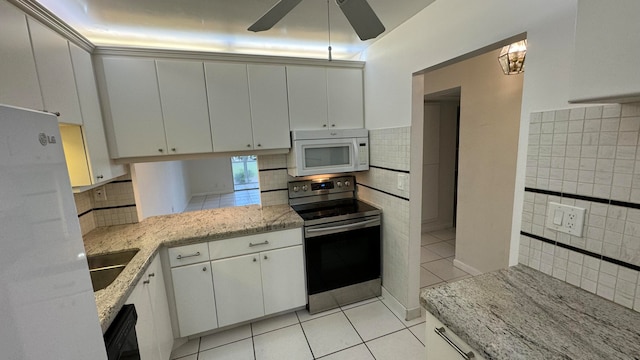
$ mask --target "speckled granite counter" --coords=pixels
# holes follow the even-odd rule
[[[511,268],[422,291],[421,302],[424,307],[462,339],[488,359],[546,359],[640,359],[640,314],[525,266],[519,265]]]
[[[144,272],[157,254],[160,246],[171,247],[271,231],[303,227],[303,220],[287,205],[261,207],[257,205],[215,209],[162,216],[150,217],[139,223],[98,228],[84,236],[85,250],[88,256],[136,248],[140,250],[114,282],[104,289],[94,293],[102,330],[105,332]]]

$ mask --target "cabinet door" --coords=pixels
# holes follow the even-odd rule
[[[328,98],[328,124],[330,128],[339,128],[344,129],[364,127],[363,102],[363,92],[362,69],[356,68],[327,68]]]
[[[111,114],[105,120],[112,130],[116,150],[112,149],[112,156],[117,157],[153,156],[167,154],[166,143],[156,72],[155,61],[151,59],[123,58],[102,57],[107,94],[108,110]]]
[[[248,73],[254,149],[267,149],[290,148],[289,118],[286,85],[286,75],[284,66],[272,65],[253,65],[248,66]]]
[[[160,359],[154,326],[154,316],[149,299],[147,284],[142,283],[147,278],[143,276],[125,303],[128,304],[134,304],[138,318],[136,324],[136,333],[139,349],[141,359]]]
[[[171,269],[179,328],[180,337],[183,337],[217,328],[218,324],[216,313],[216,301],[214,295],[211,273],[211,266],[210,262],[205,262]]]
[[[106,140],[103,122],[98,96],[92,61],[90,54],[72,43],[69,43],[71,57],[80,104],[83,123],[84,144],[86,156],[86,162],[89,166],[90,178],[88,182],[82,183],[74,183],[72,180],[72,186],[86,186],[105,181],[122,175],[126,173],[124,166],[113,164],[109,156]]]
[[[21,11],[5,1],[0,1],[0,23],[2,27],[0,34],[0,103],[39,110],[44,109],[29,34],[26,17]]]
[[[205,65],[207,93],[209,105],[214,152],[219,152],[239,150],[253,150],[253,140],[251,124],[251,117],[247,71],[247,66],[244,64],[207,62]]]
[[[173,334],[171,324],[168,302],[160,258],[158,255],[150,266],[147,272],[147,278],[150,282],[147,287],[149,297],[154,319],[154,325],[156,337],[156,342],[158,347],[158,351],[162,360],[169,360],[173,344]]]
[[[260,268],[259,254],[251,254],[211,262],[213,278],[216,295],[216,304],[219,317],[219,323],[220,327],[256,318],[264,315],[263,299],[262,294],[262,284]]]
[[[163,117],[168,149],[170,154],[179,154],[213,152],[212,143],[203,66],[203,62],[158,60],[156,62]]]
[[[32,18],[28,18],[28,21],[38,76],[45,109],[51,112],[59,112],[58,121],[63,123],[82,124],[82,120],[79,102],[67,40]]]
[[[322,67],[287,66],[287,85],[289,105],[290,126],[292,130],[319,129],[327,128],[328,109],[326,69]]]
[[[303,250],[301,245],[291,247],[264,252],[260,254],[261,259],[262,281],[264,300],[265,315],[279,312],[306,305],[306,296],[305,273],[303,261]]]

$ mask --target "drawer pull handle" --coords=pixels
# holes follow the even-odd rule
[[[150,277],[154,277],[155,275],[155,273],[149,273],[148,275],[149,279]]]
[[[176,256],[178,257],[175,257],[179,260],[186,258],[199,256],[202,254],[199,251],[194,254],[186,255],[184,255],[184,256],[180,254]]]
[[[150,283],[150,280],[145,280],[144,279],[143,284],[145,284],[145,285]]]
[[[268,245],[270,241],[266,240],[264,242],[258,243],[255,244],[250,242],[249,245],[249,247],[251,247],[263,245]]]
[[[434,331],[442,338],[452,347],[466,360],[474,359],[475,358],[475,354],[471,351],[467,353],[466,353],[450,339],[446,336],[444,327],[439,327],[441,328],[435,328]]]

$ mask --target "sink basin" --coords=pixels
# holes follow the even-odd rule
[[[87,258],[94,292],[105,288],[114,281],[117,277],[124,269],[129,262],[137,253],[140,249],[132,249],[123,251],[92,256]]]

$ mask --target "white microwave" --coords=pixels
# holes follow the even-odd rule
[[[292,176],[301,176],[350,172],[369,170],[369,141],[367,129],[337,129],[335,130],[300,130],[291,132],[292,142],[292,148],[288,157],[288,173]]]

